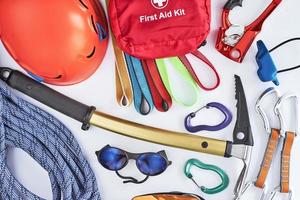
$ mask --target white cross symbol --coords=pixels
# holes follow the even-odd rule
[[[163,3],[167,2],[167,0],[153,0],[153,3],[158,4],[158,7],[162,7],[165,5]]]

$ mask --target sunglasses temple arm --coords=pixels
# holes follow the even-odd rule
[[[149,177],[150,176],[146,176],[146,178],[141,181],[138,181],[134,178],[131,179],[133,180],[127,180],[122,183],[128,183],[141,184],[147,181]]]
[[[138,180],[132,177],[125,176],[121,175],[117,170],[116,172],[117,176],[122,179],[129,179],[133,181],[137,181]]]
[[[148,180],[149,176],[147,176],[144,180],[140,181],[139,181],[136,179],[135,178],[121,175],[117,170],[116,172],[117,176],[121,178],[122,179],[128,179],[122,182],[125,183],[132,183],[139,184],[143,183]]]

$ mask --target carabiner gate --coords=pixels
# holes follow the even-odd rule
[[[273,87],[269,87],[271,88],[266,89],[261,95],[258,99],[255,106],[256,110],[261,116],[264,123],[264,127],[267,132],[267,133],[271,133],[271,129],[272,129],[268,118],[266,113],[262,108],[262,102],[266,96],[268,96],[272,94],[275,94],[278,101],[280,98],[280,92],[276,89]],[[274,111],[276,115],[276,111],[274,109]]]
[[[295,127],[295,131],[293,133],[297,136],[299,129],[298,125],[299,121],[299,117],[298,100],[298,96],[294,94],[285,94],[287,95],[283,95],[278,101],[275,106],[275,112],[278,116],[279,117],[282,128],[282,133],[280,134],[284,135],[287,130],[288,132],[287,126],[284,119],[284,115],[281,108],[282,108],[283,103],[289,99],[295,99],[295,108],[296,108],[295,112],[294,112],[296,116],[295,117],[295,122],[296,120]],[[291,131],[290,129],[289,131]]]

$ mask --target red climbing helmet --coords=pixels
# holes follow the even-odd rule
[[[0,0],[0,37],[4,45],[12,57],[30,74],[36,78],[51,84],[62,85],[74,84],[84,80],[94,73],[101,63],[106,51],[108,42],[108,29],[105,15],[103,9],[97,0],[25,0]]]

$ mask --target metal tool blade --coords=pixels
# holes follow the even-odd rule
[[[235,79],[236,95],[235,97],[237,101],[237,118],[233,134],[233,142],[231,154],[233,156],[242,159],[243,163],[243,168],[240,174],[235,187],[234,191],[235,199],[239,199],[245,186],[247,176],[251,159],[252,152],[252,148],[254,144],[249,116],[247,103],[246,98],[241,80],[239,76],[235,75]]]
[[[235,81],[236,93],[235,97],[237,101],[237,118],[235,126],[233,133],[233,144],[241,144],[245,145],[252,146],[254,145],[251,127],[249,117],[248,108],[246,99],[243,87],[241,80],[239,76],[235,75]]]

